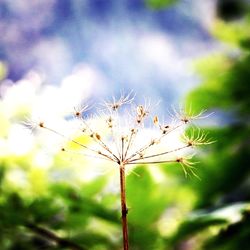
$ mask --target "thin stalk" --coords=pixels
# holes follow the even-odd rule
[[[120,165],[120,182],[121,200],[121,206],[122,222],[123,240],[123,248],[124,250],[128,250],[129,248],[128,231],[127,218],[128,210],[126,204],[126,195],[125,170],[125,166],[122,162]]]
[[[177,148],[176,148],[172,150],[166,151],[161,153],[145,156],[143,158],[143,161],[145,159],[152,158],[168,154],[183,150],[184,149],[185,149],[192,146],[191,144],[188,144],[181,147]],[[130,160],[128,163],[134,162],[140,160],[142,160],[141,158],[137,158]]]
[[[155,144],[152,144],[152,142],[148,143],[150,144],[147,144],[138,150],[129,157],[128,157],[127,161],[129,161],[134,158],[134,157],[138,155],[142,152],[147,150],[149,148]],[[158,141],[159,141],[163,138],[167,136],[169,134],[183,125],[183,123],[182,123],[172,128],[172,129],[165,133],[160,136],[157,140]]]

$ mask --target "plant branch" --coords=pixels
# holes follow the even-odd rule
[[[127,161],[133,160],[134,157],[139,155],[142,152],[146,150],[155,144],[152,144],[152,140],[149,144],[147,144],[138,150],[130,156],[128,157]],[[174,127],[167,132],[163,134],[158,138],[155,140],[159,141],[163,139],[162,138],[166,137],[169,134],[183,125],[183,123],[179,124]]]
[[[143,164],[154,164],[167,163],[171,163],[178,162],[176,159],[174,160],[170,160],[156,161],[146,161],[136,162],[138,161],[134,162],[129,162],[125,164],[129,165],[133,165],[134,163],[134,165],[138,164],[136,165]]]
[[[42,237],[55,242],[59,247],[66,248],[73,250],[87,250],[87,248],[81,246],[69,240],[62,238],[61,238],[54,233],[49,230],[31,223],[29,223],[24,226]]]
[[[147,156],[142,157],[144,158],[136,158],[129,161],[128,163],[134,162],[140,160],[149,159],[147,158],[152,158],[168,154],[176,152],[187,148],[191,146],[193,145],[191,145],[187,144],[189,145],[185,145],[181,147],[173,149],[173,150],[166,151],[161,153],[149,155]]]
[[[125,166],[122,162],[120,165],[120,182],[121,200],[121,207],[122,221],[123,239],[123,248],[124,250],[128,250],[129,248],[128,231],[127,218],[128,210],[126,204],[126,195],[125,170]]]

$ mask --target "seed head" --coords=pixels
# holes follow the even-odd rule
[[[177,111],[174,107],[173,110],[173,111],[170,115],[174,118],[172,119],[177,119],[179,121],[184,122],[182,123],[186,124],[190,123],[196,120],[202,119],[207,117],[211,114],[205,115],[206,110],[202,110],[202,111],[196,114],[192,111],[191,107],[188,108],[184,107],[185,108],[181,107]]]
[[[208,145],[214,143],[214,141],[207,139],[208,135],[208,134],[203,132],[199,129],[195,130],[193,129],[190,134],[183,134],[182,137],[184,141],[187,145],[191,147],[195,146]]]
[[[191,133],[182,135],[184,145],[180,140],[178,145],[174,145],[171,147],[165,145],[170,138],[176,132],[179,136],[182,132],[184,127],[192,120],[198,119],[202,113],[195,115],[175,111],[174,121],[171,125],[160,122],[157,115],[152,115],[148,105],[137,105],[134,110],[132,104],[134,97],[131,92],[127,95],[122,95],[117,99],[113,98],[113,101],[105,103],[107,114],[105,113],[96,119],[89,120],[82,114],[88,109],[88,105],[86,105],[74,110],[74,115],[80,123],[80,132],[89,138],[91,143],[87,145],[83,144],[76,139],[68,137],[56,129],[45,126],[43,121],[38,123],[38,127],[45,129],[58,135],[72,142],[78,146],[83,155],[94,156],[98,158],[105,159],[125,166],[133,164],[157,164],[175,162],[181,164],[186,176],[189,172],[195,175],[193,168],[193,163],[190,157],[186,156],[186,149],[206,144],[211,144],[212,141],[207,140],[207,134],[202,133],[200,129],[193,129]],[[144,126],[144,120],[149,116],[153,117],[153,127],[149,129]],[[128,113],[121,113],[120,108],[126,104],[132,107],[124,110]],[[64,146],[61,149],[62,152],[70,152]],[[172,155],[177,153],[181,156],[178,157]],[[97,120],[97,124],[93,124],[93,120]]]
[[[39,127],[44,128],[44,122],[39,122]]]
[[[132,92],[132,90],[129,94],[125,95],[122,94],[119,99],[115,99],[113,96],[113,100],[110,102],[106,102],[104,103],[107,108],[112,111],[117,111],[122,106],[126,104],[129,104],[133,101],[134,97]]]
[[[154,125],[158,126],[159,122],[158,116],[154,116],[154,117],[153,121]]]

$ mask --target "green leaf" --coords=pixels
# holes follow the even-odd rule
[[[171,242],[176,244],[178,241],[183,240],[189,236],[193,236],[198,233],[199,233],[203,230],[207,230],[212,226],[219,226],[221,228],[234,223],[242,220],[243,216],[246,211],[250,211],[250,203],[243,203],[241,204],[235,204],[218,209],[211,212],[201,211],[197,211],[192,213],[180,226],[178,231],[171,240]]]
[[[160,9],[165,8],[177,3],[179,1],[177,0],[145,0],[147,6],[154,9]]]
[[[129,213],[129,217],[130,223],[139,225],[142,227],[148,226],[157,220],[166,207],[167,198],[163,189],[164,187],[154,182],[153,178],[147,170],[143,167],[138,167],[135,171],[140,176],[130,174],[127,179],[127,195],[128,207],[130,208]]]

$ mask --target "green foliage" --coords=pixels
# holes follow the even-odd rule
[[[229,23],[221,21],[216,21],[214,35],[229,45],[229,53],[213,55],[203,59],[196,64],[196,68],[201,77],[202,84],[190,93],[187,98],[187,101],[196,111],[202,108],[206,108],[214,111],[214,115],[210,116],[212,120],[214,116],[221,119],[214,125],[204,129],[209,132],[209,136],[217,141],[212,145],[198,157],[203,166],[199,171],[202,182],[197,181],[192,183],[193,189],[196,190],[197,197],[196,208],[201,208],[208,211],[205,215],[199,216],[194,220],[186,220],[181,225],[178,232],[173,238],[177,245],[191,238],[199,239],[200,249],[213,250],[211,249],[230,250],[239,248],[244,249],[249,249],[248,240],[250,235],[249,228],[249,210],[250,188],[249,184],[250,172],[249,163],[250,157],[250,128],[249,124],[250,110],[250,88],[249,81],[250,73],[249,28],[249,17],[246,16],[240,21]],[[226,220],[215,217],[211,217],[214,213],[214,208],[226,206],[233,211]],[[245,202],[245,208],[238,213],[234,209],[239,202]],[[214,223],[217,224],[215,233],[210,233],[211,225],[214,229]],[[231,220],[238,214],[238,221]],[[219,126],[221,122],[224,126]]]
[[[199,109],[201,105],[210,109],[217,108],[221,108],[225,110],[229,110],[233,112],[238,113],[238,117],[241,118],[244,116],[248,116],[250,102],[249,95],[250,87],[248,83],[248,80],[250,76],[250,72],[248,66],[250,62],[250,55],[246,53],[238,57],[232,58],[224,56],[212,56],[204,60],[197,64],[198,71],[202,74],[205,79],[204,84],[191,93],[188,98],[188,102],[195,104],[194,107],[195,109]]]
[[[47,195],[28,201],[23,199],[19,194],[15,193],[5,194],[5,201],[1,203],[0,210],[1,220],[0,225],[1,231],[1,235],[5,236],[0,244],[1,244],[1,249],[5,249],[5,245],[9,242],[17,241],[12,244],[19,244],[24,245],[27,243],[26,249],[34,249],[35,245],[31,244],[35,236],[36,238],[36,233],[30,225],[41,226],[54,231],[54,232],[61,231],[61,234],[66,236],[75,243],[83,244],[89,248],[97,244],[114,247],[104,235],[93,232],[88,228],[91,220],[95,219],[97,224],[99,222],[103,225],[103,229],[105,229],[105,222],[107,228],[112,227],[116,228],[120,223],[119,217],[118,213],[107,209],[99,203],[83,195],[84,192],[80,192],[62,184],[53,184]],[[20,230],[24,236],[24,238],[15,237],[14,235],[19,234]],[[29,236],[29,241],[25,243],[25,242]],[[47,241],[46,236],[43,240]]]
[[[249,214],[250,203],[245,203],[243,204],[239,204],[228,206],[212,211],[198,211],[187,217],[181,224],[178,231],[172,238],[172,244],[177,242],[181,239],[187,238],[195,234],[199,234],[204,230],[208,228],[222,228],[224,229],[229,227],[234,224],[235,224],[235,220],[241,222],[245,220],[245,215]]]
[[[244,21],[232,23],[231,25],[228,25],[228,23],[221,20],[216,21],[214,26],[213,33],[217,38],[227,43],[236,47],[242,44],[244,41],[249,40],[249,32],[248,28],[249,22],[247,19],[243,22]]]
[[[147,171],[143,165],[142,167],[135,170],[139,175],[140,177],[131,174],[128,179],[127,182],[128,206],[129,205],[133,206],[131,207],[130,222],[136,224],[142,227],[149,227],[153,222],[157,220],[160,214],[164,211],[166,202],[166,197],[161,189],[164,188],[153,181],[152,177],[148,171]],[[144,206],[141,206],[142,199]],[[135,211],[133,207],[137,208]],[[144,187],[143,189],[139,187]]]
[[[160,9],[165,8],[174,4],[178,2],[178,0],[145,0],[146,3],[148,7],[155,9]]]
[[[153,179],[149,172],[145,169],[145,165],[134,170],[139,176],[132,174],[128,177],[127,184],[127,197],[129,209],[129,219],[131,239],[131,243],[136,245],[140,248],[137,249],[157,249],[157,242],[160,238],[157,232],[156,224],[153,223],[160,219],[159,218],[166,208],[166,197],[164,194],[163,186],[159,185],[153,181]]]
[[[204,249],[207,250],[232,250],[237,249],[240,245],[240,249],[245,250],[249,249],[249,245],[250,225],[250,216],[249,211],[245,213],[242,221],[235,223],[229,226],[223,230],[215,237],[211,239],[205,244]]]

